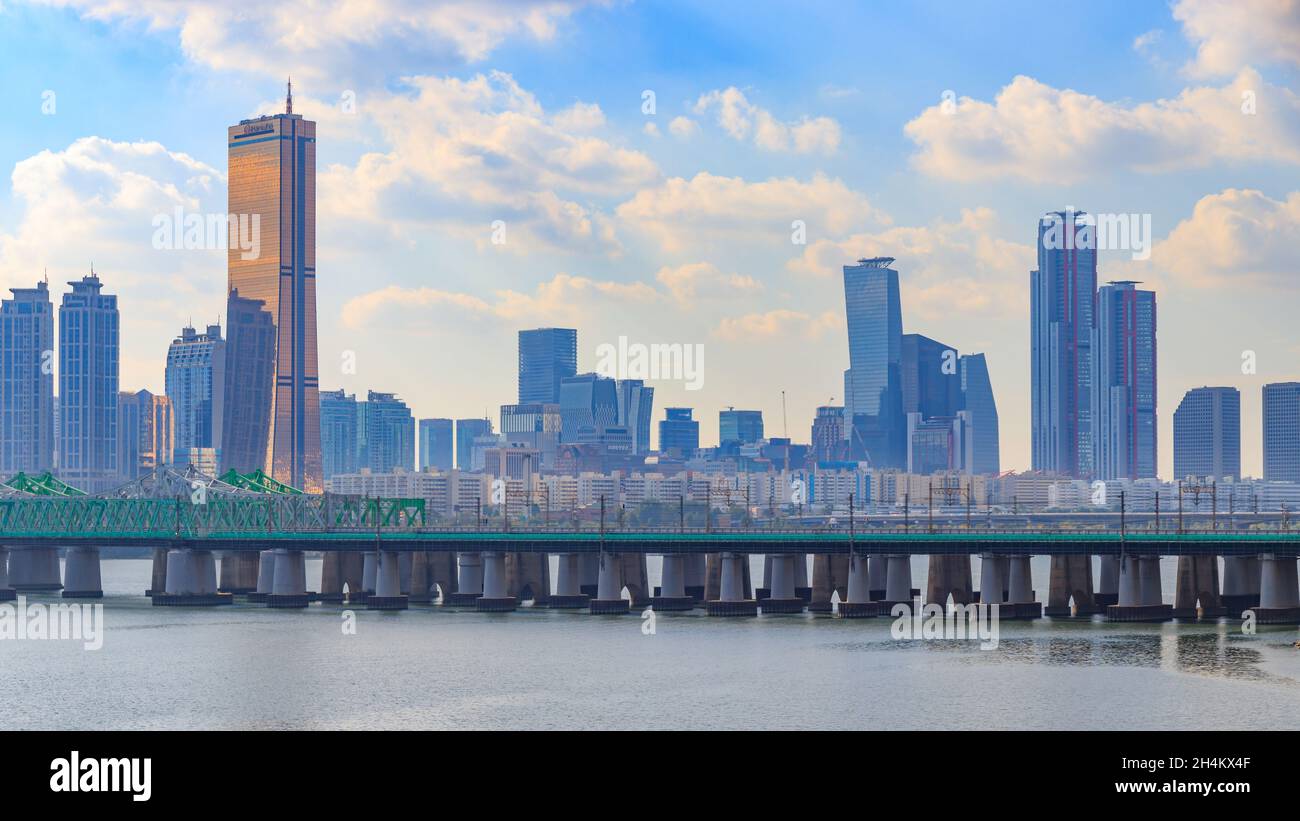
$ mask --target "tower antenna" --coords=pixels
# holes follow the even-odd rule
[[[293,114],[292,82],[291,75],[288,79],[287,95],[286,100],[286,114]]]

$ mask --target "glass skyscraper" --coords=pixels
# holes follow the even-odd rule
[[[1157,388],[1156,299],[1155,292],[1135,289],[1135,281],[1114,281],[1099,289],[1096,298],[1095,328],[1091,347],[1093,384],[1091,393],[1092,409],[1091,416],[1093,452],[1091,465],[1095,479],[1152,478],[1157,477]]]
[[[320,437],[318,364],[317,360],[315,207],[316,195],[316,124],[292,113],[292,97],[290,92],[285,113],[242,121],[228,130],[229,212],[257,233],[254,254],[232,240],[228,254],[228,290],[246,300],[259,300],[274,329],[273,377],[267,412],[269,418],[261,463],[240,468],[262,467],[277,480],[312,493],[323,490]],[[229,380],[239,385],[251,372],[242,347],[230,346]],[[235,391],[235,402],[265,402],[258,391]],[[227,406],[227,411],[245,419],[257,416],[260,410],[237,411]],[[227,326],[233,340],[236,323],[228,318]]]
[[[1263,386],[1263,458],[1264,480],[1269,481],[1283,481],[1300,482],[1300,382],[1271,383]]]
[[[627,429],[632,438],[632,453],[640,455],[650,451],[650,435],[654,388],[645,386],[643,381],[627,379],[617,381],[619,425]]]
[[[221,472],[231,469],[244,473],[266,468],[268,435],[271,417],[277,330],[270,312],[266,310],[263,302],[242,297],[237,290],[231,290],[227,302],[227,323],[226,366],[228,377],[225,381],[220,453]]]
[[[454,428],[453,420],[444,418],[420,419],[418,423],[419,446],[418,451],[419,466],[422,471],[430,469],[440,471],[450,470],[453,466]]]
[[[1240,392],[1233,387],[1200,387],[1187,391],[1173,415],[1173,447],[1174,479],[1178,481],[1191,477],[1222,479],[1226,477],[1240,478]]]
[[[998,412],[984,353],[963,355],[959,361],[960,371],[962,408],[968,415],[969,424],[964,443],[966,448],[965,467],[972,474],[996,474],[1000,472],[1000,441]]]
[[[106,490],[119,482],[118,444],[119,314],[115,296],[103,294],[101,280],[93,273],[78,281],[70,282],[71,292],[64,294],[59,312],[59,342],[60,452],[59,475],[64,482],[90,493]]]
[[[1048,213],[1038,222],[1037,269],[1031,272],[1031,411],[1032,467],[1037,470],[1088,478],[1093,474],[1092,460],[1090,377],[1094,298],[1097,287],[1095,228],[1085,213],[1068,211]]]
[[[615,380],[592,373],[588,373],[564,378],[561,383],[560,399],[561,421],[561,443],[596,442],[608,429],[619,426],[619,406]]]
[[[665,408],[666,418],[659,422],[659,435],[658,448],[660,453],[681,458],[691,458],[699,447],[699,422],[692,419],[692,408]]]
[[[551,328],[518,331],[518,404],[560,403],[560,388],[562,379],[576,375],[577,355],[577,329]]]
[[[904,413],[920,413],[924,419],[954,416],[961,406],[961,393],[957,349],[920,334],[903,334],[902,339],[902,380]]]
[[[764,428],[761,410],[737,410],[730,408],[719,412],[719,438],[720,444],[732,443],[751,444],[764,439]]]
[[[323,476],[327,479],[335,475],[356,473],[359,467],[358,406],[355,395],[347,394],[342,389],[334,391],[321,391],[320,396],[320,409]]]
[[[491,420],[472,418],[455,420],[456,468],[462,471],[468,471],[472,469],[474,443],[476,438],[492,435],[492,425]]]
[[[54,316],[47,283],[39,282],[34,288],[10,288],[13,298],[0,301],[0,478],[7,478],[18,472],[38,473],[53,470],[56,441],[54,393]]]
[[[844,374],[846,415],[845,435],[849,439],[851,456],[870,462],[876,468],[904,468],[906,460],[906,419],[903,412],[902,379],[902,319],[898,272],[892,268],[893,257],[877,257],[843,267],[850,368]]]
[[[373,473],[388,473],[399,467],[414,472],[415,458],[415,425],[413,416],[408,406],[394,394],[369,391],[365,403],[358,403],[359,467],[368,468]]]
[[[209,325],[203,334],[190,327],[183,328],[180,336],[174,339],[168,349],[165,374],[165,388],[167,397],[171,402],[175,425],[175,449],[174,464],[183,465],[189,460],[190,449],[219,449],[225,396],[225,343],[219,325]]]
[[[146,390],[135,392],[121,392],[118,398],[118,463],[123,481],[129,481],[152,472],[158,467],[172,463],[175,429],[173,407],[167,396],[156,395]]]

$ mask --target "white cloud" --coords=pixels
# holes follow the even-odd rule
[[[691,304],[703,299],[727,299],[762,291],[762,285],[752,277],[735,273],[725,274],[710,262],[698,262],[675,266],[664,266],[656,273],[656,280],[667,288],[677,302]]]
[[[1300,67],[1300,0],[1178,0],[1173,9],[1173,17],[1182,24],[1185,37],[1196,45],[1196,56],[1185,68],[1194,76],[1232,76],[1248,65],[1280,64]]]
[[[1128,106],[1069,90],[1059,90],[1020,75],[999,92],[993,103],[962,97],[950,113],[941,106],[929,107],[905,126],[904,132],[920,148],[912,161],[931,176],[964,181],[1017,177],[1033,182],[1071,184],[1108,172],[1164,172],[1204,166],[1220,160],[1300,163],[1300,97],[1286,88],[1266,84],[1256,71],[1243,70],[1231,85],[1185,89],[1177,98]],[[1242,112],[1248,91],[1255,101],[1255,115]]]
[[[683,116],[679,116],[672,119],[669,124],[669,132],[680,139],[688,139],[699,131],[698,125],[695,121]]]
[[[733,138],[742,142],[752,138],[755,145],[764,150],[832,154],[839,146],[841,136],[839,124],[828,117],[806,118],[792,122],[784,122],[777,119],[768,111],[750,102],[742,91],[733,86],[723,90],[714,90],[700,96],[694,107],[695,113],[701,115],[715,111],[717,123]]]
[[[841,329],[844,323],[843,314],[831,310],[815,315],[789,309],[775,309],[766,312],[749,314],[732,318],[723,318],[713,332],[714,336],[729,341],[750,343],[761,339],[800,337],[810,340]]]

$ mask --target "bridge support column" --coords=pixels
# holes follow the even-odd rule
[[[153,596],[165,593],[167,556],[168,552],[167,548],[153,548],[152,555],[151,578],[149,587],[145,591],[145,596]]]
[[[597,597],[598,593],[600,560],[598,554],[586,553],[580,555],[581,579],[580,592],[592,598]]]
[[[430,576],[431,565],[429,553],[422,551],[411,553],[411,567],[408,599],[410,603],[419,603],[426,604],[432,602],[432,582]]]
[[[12,560],[10,584],[16,592],[51,592],[61,590],[63,586],[60,577],[58,548],[46,547],[37,547],[16,552]]]
[[[342,568],[342,562],[343,554],[338,551],[331,551],[324,554],[322,562],[321,579],[319,590],[319,601],[326,603],[342,603],[344,582]],[[223,559],[223,577],[224,579],[225,563]]]
[[[258,554],[258,572],[256,588],[254,592],[248,595],[248,601],[253,602],[265,602],[273,591],[276,554],[271,550],[263,550]]]
[[[1030,619],[1042,617],[1043,612],[1042,602],[1037,602],[1032,584],[1031,560],[1030,556],[1015,556],[1006,558],[1007,569],[1007,600],[1000,612],[1000,618]]]
[[[769,597],[771,592],[772,570],[772,562],[773,556],[767,553],[764,557],[761,585],[754,588],[754,595],[756,600],[761,601]]]
[[[763,614],[798,614],[803,612],[806,602],[796,594],[796,586],[797,562],[802,554],[775,554],[768,557],[771,562],[771,573],[769,580],[771,585],[769,598],[757,600]]]
[[[582,568],[582,555],[575,553],[563,553],[558,555],[558,567],[556,593],[549,597],[547,606],[553,609],[576,609],[589,607],[590,597],[581,592]]]
[[[17,592],[10,586],[9,575],[9,559],[10,551],[6,548],[0,546],[0,602],[16,600]]]
[[[544,553],[525,553],[517,552],[507,554],[506,559],[507,594],[521,601],[526,600],[525,592],[530,592],[533,606],[545,607],[549,601],[551,585],[549,555]]]
[[[947,600],[951,594],[955,605],[968,605],[974,600],[970,557],[966,555],[942,555],[932,554],[929,558],[926,602],[946,608]],[[1000,601],[1000,579],[999,588],[994,594]]]
[[[1300,585],[1298,581],[1296,556],[1264,554],[1259,557],[1261,577],[1259,606],[1252,608],[1258,624],[1300,624]]]
[[[428,554],[430,590],[438,588],[445,604],[447,597],[457,589],[458,577],[457,554],[450,552],[431,551]]]
[[[1044,613],[1051,617],[1088,617],[1101,611],[1094,599],[1091,556],[1086,555],[1052,555],[1048,600]],[[1074,601],[1073,611],[1070,605],[1071,597]]]
[[[630,610],[630,602],[622,597],[621,593],[623,586],[623,564],[621,555],[601,551],[598,557],[598,582],[596,598],[590,600],[589,609],[590,614],[627,614]]]
[[[311,601],[306,587],[305,570],[305,557],[302,550],[276,549],[274,553],[274,572],[271,592],[266,601],[268,607],[282,609],[307,607]]]
[[[1182,556],[1178,557],[1173,617],[1183,619],[1212,619],[1226,615],[1227,611],[1222,602],[1219,592],[1218,556],[1207,555],[1203,556]]]
[[[809,612],[828,613],[832,612],[832,597],[837,592],[842,603],[848,596],[848,578],[849,564],[847,555],[814,553],[812,588],[808,608]]]
[[[368,551],[363,554],[362,565],[362,584],[360,601],[364,601],[376,593],[379,558],[378,553],[374,551]]]
[[[841,618],[866,618],[880,615],[880,604],[872,600],[870,586],[870,562],[867,556],[850,552],[848,559],[848,571],[847,598],[839,603],[838,613]]]
[[[802,553],[795,554],[794,580],[796,597],[806,602],[811,602],[812,589],[809,578],[807,553]]]
[[[686,554],[685,563],[685,593],[697,603],[702,602],[705,597],[706,573],[706,555],[699,553]]]
[[[1173,606],[1163,603],[1158,556],[1136,556],[1126,553],[1120,560],[1118,604],[1106,607],[1107,621],[1147,622],[1154,621],[1166,621],[1172,618]]]
[[[1119,556],[1103,555],[1100,559],[1100,573],[1094,598],[1095,604],[1099,607],[1104,607],[1118,603],[1118,592],[1120,561]]]
[[[382,550],[378,551],[376,567],[375,592],[366,598],[366,609],[371,610],[398,611],[408,609],[408,597],[402,593],[401,578],[401,556],[397,551]]]
[[[1003,600],[1002,592],[1006,584],[1004,573],[1009,569],[1004,557],[994,554],[986,553],[981,555],[981,573],[979,602],[983,604],[1001,604]]]
[[[1261,564],[1258,556],[1234,556],[1223,558],[1223,579],[1221,600],[1228,613],[1235,617],[1245,610],[1260,605]]]
[[[719,599],[706,602],[706,610],[709,616],[757,616],[757,600],[747,597],[745,566],[748,562],[748,555],[733,553],[721,553],[719,557]]]
[[[95,599],[103,597],[99,547],[75,546],[68,548],[65,561],[63,591],[62,598],[76,598]]]
[[[483,570],[481,553],[458,553],[458,576],[456,592],[449,594],[444,594],[443,604],[447,606],[474,606],[476,600],[483,595]]]
[[[621,576],[623,586],[629,591],[631,606],[642,607],[648,605],[653,591],[649,585],[647,561],[647,556],[643,553],[629,553],[621,555]]]
[[[687,556],[680,554],[663,554],[660,593],[651,600],[651,606],[656,612],[677,611],[692,610],[695,604],[694,599],[686,595],[686,572]]]
[[[888,557],[883,555],[873,555],[869,557],[868,582],[870,590],[871,601],[881,601],[885,599],[887,590]]]
[[[216,559],[210,550],[173,549],[168,551],[166,576],[163,591],[152,596],[152,604],[156,606],[213,606],[233,603],[233,595],[219,592],[217,588]]]
[[[518,598],[509,594],[509,588],[507,574],[507,554],[499,552],[483,553],[483,595],[476,600],[476,609],[482,612],[512,612],[517,608]]]
[[[912,587],[911,563],[909,555],[889,555],[887,559],[886,584],[886,592],[881,608],[882,612],[889,612],[895,604],[903,603],[912,606],[915,594]]]
[[[256,591],[258,570],[258,554],[250,551],[224,551],[221,556],[218,592],[226,592],[238,595],[245,595]]]

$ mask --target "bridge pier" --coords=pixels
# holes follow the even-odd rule
[[[1218,557],[1211,555],[1199,556],[1178,556],[1173,617],[1181,619],[1212,619],[1226,615],[1227,611],[1222,602],[1219,591]]]
[[[168,551],[166,574],[163,591],[152,596],[152,604],[156,606],[212,606],[233,603],[232,594],[219,592],[217,588],[216,561],[211,550],[194,550],[175,548]]]
[[[379,560],[378,553],[374,551],[366,551],[362,557],[362,577],[361,594],[358,600],[363,602],[376,593],[377,587],[378,566]]]
[[[282,609],[307,607],[311,601],[306,587],[305,572],[305,557],[303,551],[279,548],[273,551],[273,562],[274,568],[271,594],[265,599],[268,607]]]
[[[1172,605],[1163,604],[1158,556],[1137,556],[1125,553],[1120,560],[1118,604],[1106,607],[1106,619],[1113,622],[1158,621],[1171,620],[1173,613]]]
[[[765,554],[764,558],[761,585],[754,588],[754,596],[756,600],[761,601],[769,597],[771,591],[772,569],[772,562],[773,558],[772,554]]]
[[[342,561],[343,555],[340,551],[326,552],[322,559],[321,579],[319,590],[319,600],[324,603],[341,603],[343,599],[343,586]],[[224,579],[225,563],[223,559],[223,577]]]
[[[590,596],[581,592],[582,578],[582,555],[574,553],[563,553],[558,555],[558,569],[556,593],[549,597],[547,606],[552,609],[575,609],[589,607]]]
[[[660,594],[652,598],[651,605],[654,610],[659,612],[692,610],[695,604],[694,599],[686,594],[686,566],[688,557],[682,554],[663,554],[662,559]]]
[[[81,546],[68,547],[65,562],[62,598],[77,598],[94,599],[103,597],[99,547]]]
[[[428,604],[433,600],[431,574],[431,566],[429,554],[423,551],[411,553],[411,562],[408,601],[412,603]]]
[[[697,604],[703,601],[705,596],[706,576],[706,556],[701,553],[692,553],[685,556],[685,594],[693,599]]]
[[[224,551],[221,558],[218,592],[226,592],[239,595],[243,595],[254,592],[256,588],[259,565],[257,553],[246,551]]]
[[[880,603],[872,600],[870,586],[870,562],[867,556],[850,552],[848,559],[848,574],[847,597],[839,603],[838,614],[841,618],[868,618],[880,615]]]
[[[745,567],[748,557],[741,554],[731,553],[721,553],[719,557],[718,567],[719,579],[719,599],[707,601],[706,611],[709,616],[756,616],[758,612],[758,604],[756,600],[747,596],[748,588],[746,581]]]
[[[1221,601],[1227,612],[1235,616],[1247,609],[1260,606],[1261,580],[1261,564],[1258,556],[1230,556],[1223,559],[1223,580]]]
[[[443,601],[444,606],[474,606],[476,601],[483,593],[483,570],[481,553],[458,553],[458,577],[456,593],[444,594]]]
[[[1094,597],[1094,603],[1099,607],[1104,607],[1118,603],[1118,590],[1120,561],[1119,556],[1104,555],[1099,558],[1100,566],[1100,572]]]
[[[886,588],[884,599],[881,603],[881,612],[889,612],[895,604],[903,603],[912,606],[914,597],[912,581],[910,556],[904,555],[891,555],[887,557]]]
[[[145,592],[145,596],[152,596],[164,593],[166,582],[167,548],[153,548],[152,555],[151,582]]]
[[[888,556],[878,555],[869,556],[868,579],[871,601],[881,601],[885,599],[887,590]]]
[[[9,576],[9,559],[10,551],[6,548],[0,546],[0,602],[15,600],[17,595],[16,591],[10,587]]]
[[[249,602],[265,602],[272,593],[273,588],[275,565],[275,553],[271,550],[262,550],[257,555],[258,571],[257,582],[255,590],[247,596]]]
[[[63,586],[60,575],[58,548],[48,547],[37,547],[17,551],[12,555],[10,567],[10,583],[15,592],[51,592],[61,590]]]
[[[476,600],[475,607],[479,612],[512,612],[517,608],[518,598],[510,594],[507,576],[507,554],[499,552],[482,553],[483,567],[483,595]]]
[[[602,551],[598,557],[598,582],[596,598],[590,600],[589,611],[592,615],[625,614],[630,611],[630,602],[622,597],[621,592],[624,585],[623,578],[623,563],[620,555]]]
[[[832,609],[832,597],[837,592],[841,602],[847,599],[848,593],[847,589],[849,565],[848,558],[845,554],[814,554],[812,587],[809,601],[807,607],[810,612],[821,613],[830,613]]]
[[[1010,566],[1005,557],[989,553],[981,554],[981,573],[979,602],[983,604],[1001,604],[1003,600],[1003,590],[1007,585],[1005,576]]]
[[[401,557],[396,551],[382,550],[378,551],[376,567],[375,592],[366,598],[366,609],[371,610],[396,611],[408,609],[408,597],[402,593],[401,578]]]
[[[1052,555],[1048,599],[1044,615],[1056,618],[1087,617],[1103,611],[1097,606],[1094,596],[1091,555]],[[1071,597],[1074,601],[1073,611],[1070,605]]]
[[[951,594],[955,605],[968,605],[974,600],[970,557],[965,555],[932,555],[929,558],[926,601],[946,608],[947,600]],[[1001,593],[1001,581],[995,594],[1000,602]]]
[[[580,554],[581,579],[580,592],[591,598],[598,597],[598,591],[600,560],[598,554],[584,553]]]
[[[1261,576],[1259,606],[1251,608],[1258,624],[1300,624],[1300,585],[1298,581],[1296,557],[1271,554],[1264,554],[1259,557]]]
[[[764,614],[798,614],[803,612],[806,602],[796,594],[797,554],[775,554],[767,556],[771,562],[770,588],[769,597],[757,600]]]
[[[1000,613],[1000,618],[1027,619],[1040,618],[1043,614],[1043,606],[1036,599],[1032,584],[1031,556],[1015,556],[1006,558],[1007,568],[1007,599]]]
[[[525,591],[531,591],[532,606],[545,607],[549,601],[551,585],[549,555],[542,553],[525,553],[515,552],[506,554],[506,575],[508,595],[515,597],[519,601],[525,601]]]

